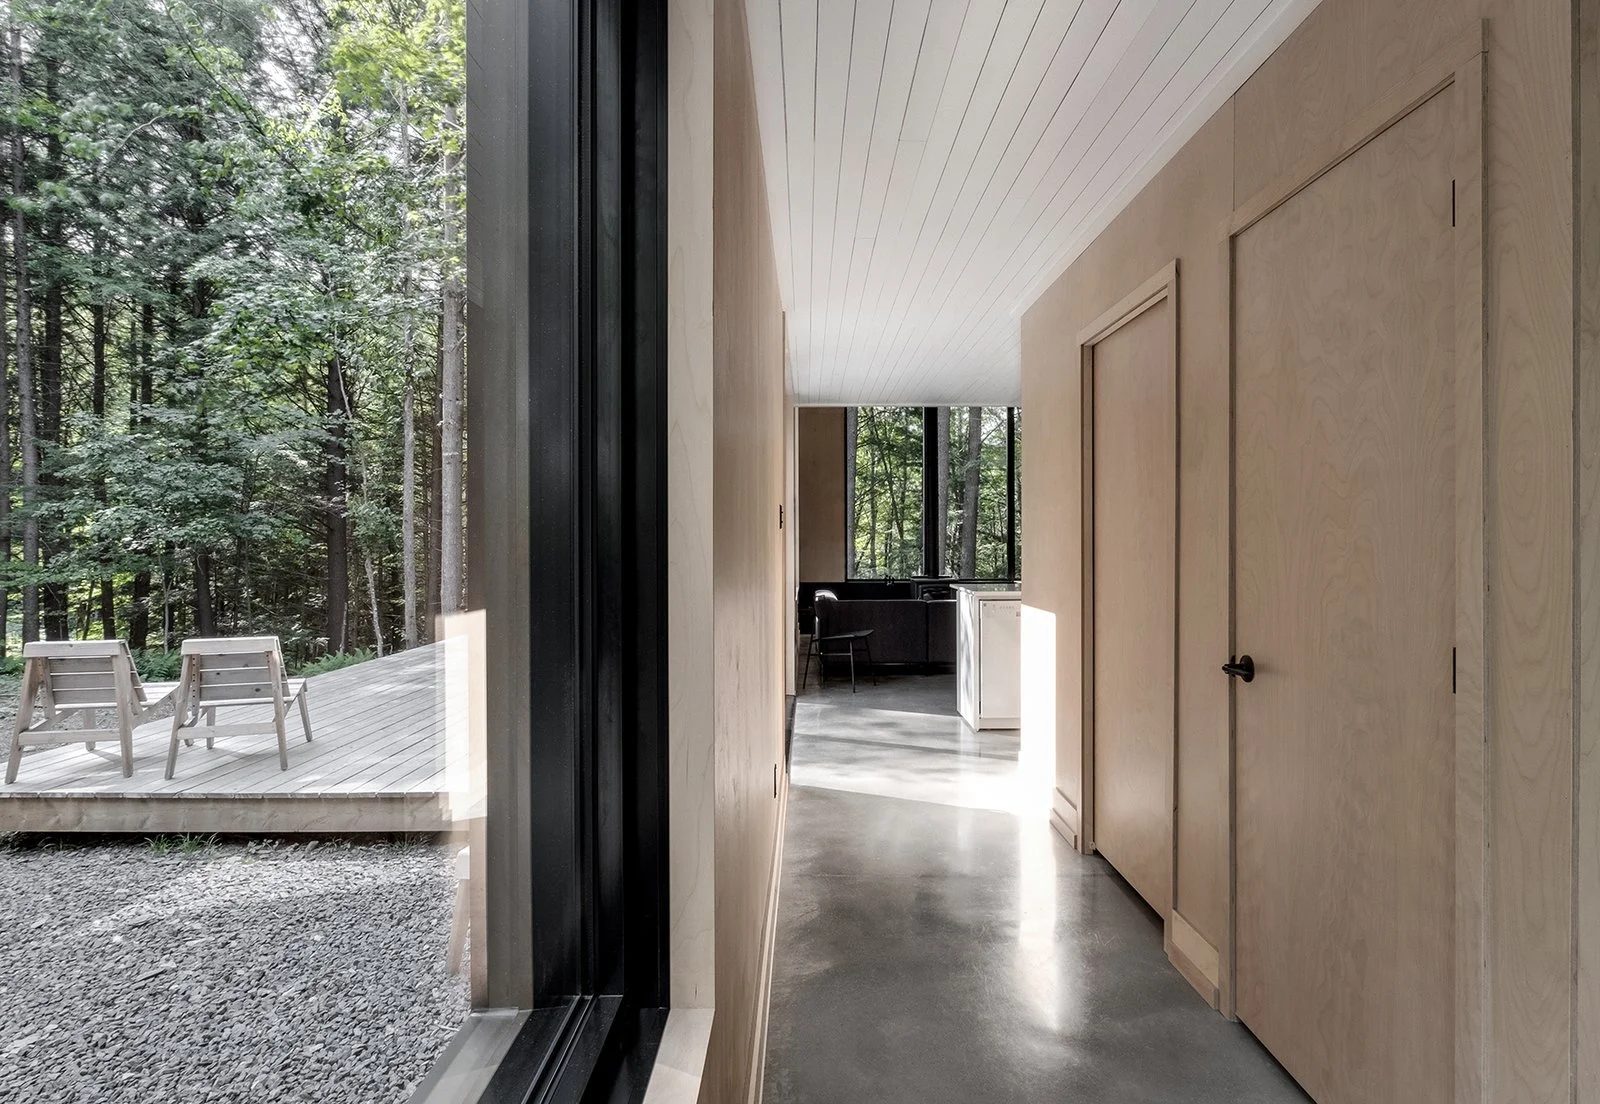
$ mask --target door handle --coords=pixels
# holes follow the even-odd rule
[[[1256,672],[1254,662],[1251,656],[1247,654],[1236,657],[1230,657],[1230,661],[1221,666],[1222,671],[1230,677],[1239,679],[1246,683],[1253,681]]]

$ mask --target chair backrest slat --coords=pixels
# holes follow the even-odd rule
[[[81,690],[114,691],[116,683],[115,673],[108,664],[104,669],[96,671],[62,671],[52,668],[48,674],[49,685],[52,693],[58,696],[64,691]]]
[[[75,689],[60,689],[51,687],[51,699],[56,706],[77,708],[88,707],[118,708],[117,696],[114,688]]]
[[[265,672],[269,670],[269,652],[247,654],[234,652],[221,655],[200,654],[196,656],[199,669],[203,672],[255,671]]]

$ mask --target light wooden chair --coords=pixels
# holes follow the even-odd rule
[[[214,747],[215,737],[276,734],[281,769],[288,770],[286,723],[288,709],[297,702],[306,742],[313,740],[304,680],[286,677],[279,640],[274,636],[227,638],[192,638],[183,642],[181,679],[177,689],[177,708],[170,737],[165,776],[168,780],[174,777],[179,741],[204,737],[208,748]],[[215,717],[218,707],[269,706],[273,712],[270,722],[218,724]]]
[[[132,730],[176,689],[177,683],[143,684],[124,640],[106,641],[44,641],[25,644],[23,678],[5,782],[15,783],[24,749],[83,743],[92,751],[99,740],[119,742],[124,777],[132,776]],[[115,712],[114,728],[93,728],[97,712]],[[65,723],[74,716],[81,718],[79,728],[65,728]],[[41,706],[45,717],[35,724],[33,715]]]

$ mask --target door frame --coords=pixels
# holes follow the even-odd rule
[[[1237,449],[1235,340],[1235,239],[1423,104],[1454,86],[1461,89],[1455,120],[1455,422],[1455,535],[1456,605],[1454,958],[1455,984],[1455,1100],[1479,1101],[1487,1084],[1483,1065],[1490,1051],[1485,993],[1487,849],[1485,671],[1485,404],[1484,195],[1483,190],[1485,29],[1481,22],[1402,81],[1288,173],[1237,207],[1222,233],[1221,263],[1228,305],[1229,445],[1229,648],[1237,651]],[[1229,931],[1222,972],[1222,1012],[1236,1018],[1237,902],[1237,686],[1229,685]]]
[[[1081,767],[1077,824],[1072,826],[1079,851],[1087,855],[1095,852],[1095,517],[1094,350],[1099,343],[1164,302],[1169,305],[1166,340],[1173,383],[1174,466],[1174,507],[1171,528],[1174,571],[1172,580],[1174,635],[1171,659],[1174,678],[1174,692],[1171,707],[1173,740],[1166,806],[1172,811],[1172,848],[1168,915],[1162,916],[1166,949],[1172,953],[1172,917],[1176,910],[1177,855],[1176,808],[1178,727],[1176,682],[1177,664],[1178,515],[1181,498],[1181,431],[1178,389],[1179,326],[1178,317],[1178,261],[1174,258],[1079,333],[1076,340],[1081,400],[1082,599],[1081,638],[1082,715]]]

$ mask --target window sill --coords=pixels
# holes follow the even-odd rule
[[[648,1104],[695,1104],[699,1097],[714,1013],[711,1009],[673,1009],[669,1013],[644,1101]]]
[[[458,1031],[410,1099],[409,1104],[456,1104],[478,1100],[528,1017],[528,1013],[511,1009],[474,1012]]]

